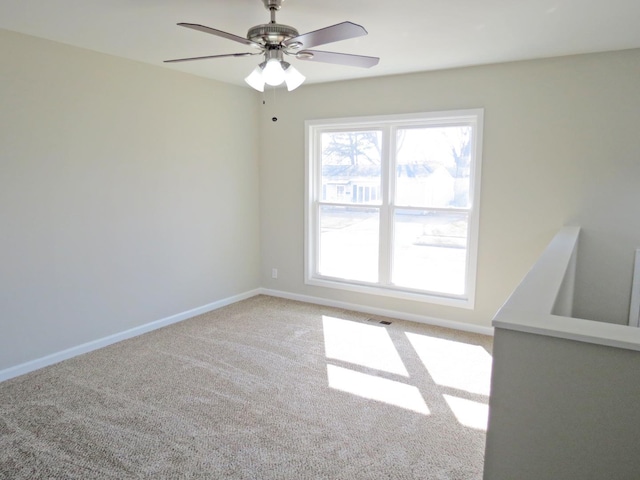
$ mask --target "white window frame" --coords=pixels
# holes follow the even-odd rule
[[[309,120],[305,122],[305,223],[304,278],[305,284],[357,292],[473,309],[475,302],[479,224],[483,126],[483,108],[472,109],[392,115]],[[412,127],[435,127],[450,125],[470,125],[473,129],[471,149],[473,155],[470,175],[469,208],[460,211],[468,212],[468,220],[465,293],[461,295],[417,291],[388,284],[370,283],[326,277],[318,274],[319,236],[320,232],[318,215],[321,191],[321,153],[320,137],[323,132],[340,130],[377,129],[383,128],[383,144],[386,148],[383,153],[382,165],[389,166],[392,144],[389,133],[395,128]],[[392,172],[385,172],[383,167],[382,176],[383,202],[380,211],[380,222],[390,223],[388,216],[392,199],[389,198],[389,183],[393,176]],[[389,263],[390,259],[384,258],[381,254],[381,261]],[[380,244],[380,251],[387,247]]]

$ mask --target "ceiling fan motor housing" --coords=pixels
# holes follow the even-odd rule
[[[295,28],[286,25],[275,23],[256,25],[248,30],[247,37],[248,39],[254,42],[264,44],[267,46],[273,46],[278,45],[287,40],[298,36],[299,34]]]

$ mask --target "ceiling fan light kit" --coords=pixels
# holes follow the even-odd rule
[[[277,50],[271,50],[266,52],[266,61],[259,65],[245,78],[245,82],[253,88],[263,93],[265,84],[273,86],[281,85],[283,82],[286,84],[288,91],[292,91],[303,83],[306,78],[297,69],[287,62],[283,61],[281,52]]]
[[[180,23],[178,25],[231,40],[255,48],[258,52],[247,52],[186,58],[164,61],[168,63],[227,57],[239,57],[262,54],[264,59],[245,79],[246,84],[263,93],[265,85],[276,86],[285,83],[288,90],[292,91],[303,83],[306,78],[288,62],[284,61],[284,54],[300,60],[320,62],[368,68],[378,64],[379,58],[375,57],[309,50],[311,47],[365,35],[367,31],[362,26],[349,22],[344,22],[300,35],[294,27],[276,23],[275,14],[280,9],[284,0],[262,0],[264,7],[270,11],[271,23],[258,25],[250,28],[246,38],[198,24]]]

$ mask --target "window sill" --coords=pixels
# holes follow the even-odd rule
[[[399,288],[385,287],[353,282],[342,281],[334,279],[319,277],[305,278],[305,284],[309,285],[335,289],[340,290],[401,299],[446,306],[469,309],[474,309],[474,301],[472,297],[453,296],[444,294],[440,295],[433,293],[422,293],[405,290]]]

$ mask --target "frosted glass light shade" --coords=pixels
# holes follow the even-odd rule
[[[292,91],[301,85],[305,81],[306,77],[303,75],[296,69],[292,66],[290,64],[284,72],[285,76],[284,80],[285,80],[288,91]]]
[[[260,65],[252,71],[250,75],[245,78],[245,82],[255,89],[261,92],[264,92],[264,88],[265,82],[263,78],[263,71]]]
[[[272,86],[276,86],[281,84],[285,79],[285,73],[279,60],[273,58],[268,60],[264,68],[262,73],[262,77],[265,83]]]

